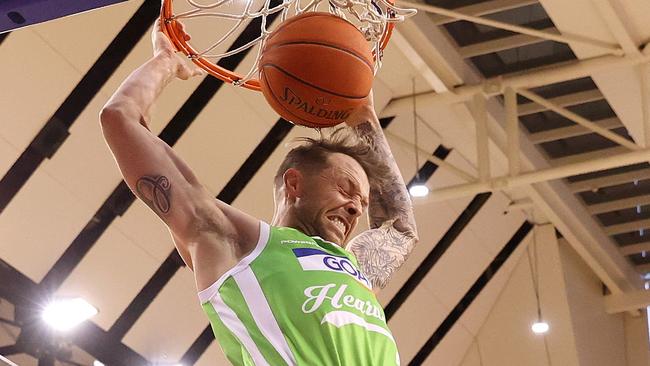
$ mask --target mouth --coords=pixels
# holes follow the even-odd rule
[[[342,238],[345,238],[348,232],[349,228],[349,224],[342,218],[338,216],[327,216],[328,220],[339,230],[342,235]]]

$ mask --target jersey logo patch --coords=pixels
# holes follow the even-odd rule
[[[296,256],[303,270],[310,271],[327,271],[346,274],[354,279],[368,289],[372,291],[372,286],[370,282],[350,260],[346,257],[333,255],[318,249],[310,248],[294,248],[292,250]]]
[[[313,241],[304,240],[300,240],[289,239],[285,240],[281,240],[280,243],[283,244],[293,244],[312,245],[317,246],[316,242],[312,240]]]

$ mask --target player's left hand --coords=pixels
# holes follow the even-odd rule
[[[163,57],[172,62],[172,69],[176,77],[183,80],[186,80],[194,76],[198,76],[205,75],[205,72],[201,69],[178,55],[174,46],[167,36],[167,35],[163,33],[160,19],[158,19],[154,25],[152,32],[152,44],[154,57]],[[185,33],[183,23],[176,21],[176,25],[187,42],[191,38]]]

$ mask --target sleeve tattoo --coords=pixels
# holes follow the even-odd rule
[[[372,151],[381,161],[386,162],[388,174],[382,178],[380,186],[370,189],[370,205],[368,210],[370,229],[356,237],[350,244],[350,249],[355,253],[364,273],[370,280],[375,288],[384,288],[392,275],[405,261],[415,245],[418,239],[417,231],[411,201],[406,187],[381,129],[369,121],[357,125],[354,129],[358,137],[368,144]]]
[[[142,176],[136,183],[136,192],[139,198],[144,202],[161,217],[168,213],[171,207],[170,200],[170,191],[171,185],[168,178],[164,176]]]

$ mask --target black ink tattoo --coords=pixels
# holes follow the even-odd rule
[[[143,176],[136,182],[136,190],[140,198],[151,208],[158,214],[161,215],[168,213],[171,207],[170,200],[170,183],[167,177],[163,176]]]
[[[379,187],[370,190],[370,203],[368,211],[371,229],[354,238],[350,245],[350,249],[357,257],[364,273],[376,288],[384,288],[393,274],[405,261],[412,250],[418,239],[414,215],[411,201],[408,192],[392,154],[378,122],[373,125],[372,121],[367,121],[356,126],[354,130],[358,137],[367,144],[380,160],[386,162],[389,172],[388,176],[383,178]]]

